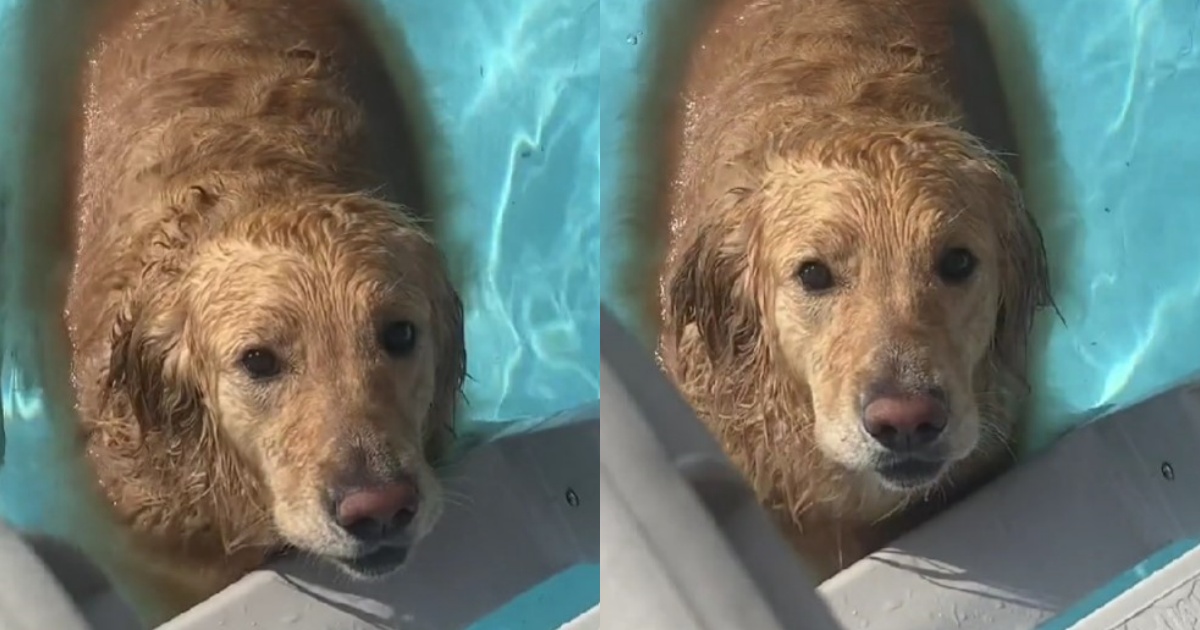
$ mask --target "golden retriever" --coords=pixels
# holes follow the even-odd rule
[[[442,509],[442,494],[433,466],[449,443],[465,367],[461,305],[438,249],[408,206],[421,201],[422,178],[405,149],[412,135],[385,66],[356,10],[341,0],[121,0],[106,8],[84,73],[76,184],[76,257],[65,314],[74,350],[73,376],[89,462],[129,539],[131,550],[108,553],[105,561],[149,622],[158,622],[191,606],[257,566],[270,554],[290,547],[333,560],[355,576],[379,576],[401,565],[411,545],[430,530]]]
[[[944,503],[952,493],[1000,469],[1010,456],[1013,404],[1024,393],[1025,347],[1034,313],[1050,301],[1043,243],[1004,164],[963,128],[961,107],[947,87],[955,3],[948,0],[735,0],[723,3],[700,37],[683,83],[685,112],[678,121],[666,208],[670,234],[658,291],[661,302],[660,358],[666,370],[744,472],[807,560],[825,577],[879,547],[909,524],[912,516]]]

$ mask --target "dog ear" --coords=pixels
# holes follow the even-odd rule
[[[1000,250],[1004,258],[1000,278],[1000,302],[993,344],[993,350],[1002,368],[1025,385],[1028,342],[1036,315],[1041,308],[1054,306],[1051,290],[1046,252],[1042,235],[1035,221],[1023,204],[1017,183],[1003,168],[996,167],[1005,187],[1004,194],[1008,197],[1007,214],[998,233]]]
[[[754,351],[762,332],[760,313],[752,292],[747,285],[751,282],[751,253],[743,236],[719,225],[710,224],[696,227],[691,233],[691,241],[673,265],[667,282],[666,319],[665,330],[677,345],[689,325],[694,325],[711,361],[727,361]],[[728,217],[737,213],[712,213],[708,216]],[[734,226],[735,232],[744,226]]]
[[[437,346],[437,364],[435,370],[435,392],[429,416],[430,425],[426,430],[424,449],[428,461],[435,464],[442,462],[450,451],[456,436],[455,423],[466,373],[466,359],[463,308],[459,295],[451,285],[449,279],[445,279],[439,295],[434,301],[435,334]]]
[[[183,319],[173,308],[168,295],[159,294],[154,301],[131,298],[117,316],[112,339],[108,375],[108,394],[127,404],[143,439],[155,433],[170,438],[189,434],[200,429],[204,419],[203,393],[186,350],[186,343],[182,337]]]
[[[212,204],[212,194],[204,188],[194,186],[185,191],[170,215],[135,251],[147,252],[132,268],[138,269],[116,315],[111,344],[106,389],[110,397],[128,406],[143,439],[152,434],[176,437],[201,429],[205,412],[202,386],[198,379],[199,370],[185,340],[186,311],[181,304],[181,273],[188,246],[195,240],[193,233],[203,221],[202,210]]]

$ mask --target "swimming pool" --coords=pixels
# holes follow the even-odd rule
[[[444,147],[439,164],[454,218],[444,233],[466,247],[452,251],[462,279],[468,352],[467,420],[484,422],[545,415],[599,399],[600,221],[598,127],[600,48],[597,28],[599,3],[570,0],[462,0],[446,4],[415,0],[378,0],[390,20],[403,27]],[[36,421],[42,412],[40,390],[11,359],[17,339],[8,334],[2,380],[7,455],[0,476],[0,514],[20,527],[43,527],[55,512],[54,497],[63,480],[44,462],[53,461],[44,426]],[[486,627],[539,628],[564,614],[579,612],[571,602],[592,605],[598,597],[598,572],[583,566],[526,598]],[[13,81],[0,78],[0,129],[14,129],[36,95]],[[21,64],[12,45],[16,0],[0,0],[0,65]],[[19,157],[0,145],[0,174]],[[569,610],[546,604],[544,591]]]
[[[465,289],[470,417],[483,420],[547,414],[598,398],[600,238],[598,123],[600,51],[594,22],[599,19],[599,3],[564,0],[478,0],[438,3],[409,0],[381,0],[397,24],[403,24],[442,135],[447,139],[454,176],[454,240],[472,244],[470,286]]]
[[[1196,47],[1200,6],[1195,0],[973,0],[988,34],[1014,124],[1023,163],[1022,182],[1027,202],[1043,229],[1059,312],[1045,311],[1037,323],[1032,348],[1030,383],[1034,390],[1027,409],[1026,452],[1038,453],[1066,431],[1200,377],[1200,269],[1195,256],[1200,230],[1200,152],[1200,128],[1193,121],[1200,105],[1200,47]],[[608,25],[605,77],[618,82],[619,88],[605,87],[614,100],[602,109],[605,147],[615,147],[615,168],[605,168],[606,184],[610,172],[636,173],[650,167],[620,139],[634,133],[639,107],[655,98],[654,85],[645,81],[665,47],[675,46],[672,32],[687,15],[688,3],[674,0],[611,0],[614,18]],[[1062,628],[1194,543],[1185,539],[1120,578],[1047,628]],[[628,320],[633,317],[610,276],[603,299]]]
[[[447,3],[383,0],[390,17],[405,28],[415,61],[425,78],[426,97],[446,144],[446,162],[451,166],[452,238],[469,244],[468,286],[462,288],[469,350],[468,418],[481,421],[545,415],[598,398],[600,237],[598,135],[599,48],[596,30],[590,26],[599,6],[567,0],[484,0]],[[21,467],[21,458],[10,456],[0,480],[0,505],[9,506],[16,488],[29,486],[33,479],[5,485]],[[10,451],[24,452],[26,426],[9,426]],[[16,2],[1,0],[0,29]],[[0,110],[0,129],[19,123]],[[38,413],[26,403],[16,417]],[[6,396],[12,396],[15,382],[6,383]],[[8,99],[17,86],[6,85]]]
[[[992,45],[1023,159],[1022,180],[1029,206],[1038,219],[1046,241],[1059,313],[1044,311],[1037,323],[1032,363],[1028,450],[1039,451],[1066,430],[1200,376],[1200,267],[1193,262],[1200,219],[1194,200],[1200,198],[1200,155],[1188,148],[1200,141],[1200,132],[1191,115],[1200,108],[1200,49],[1195,44],[1200,8],[1193,0],[1065,0],[1049,3],[1038,0],[974,0]],[[603,147],[610,159],[604,171],[606,203],[619,203],[622,188],[613,175],[640,173],[653,167],[629,148],[643,104],[661,98],[648,80],[662,54],[677,55],[679,26],[692,10],[680,0],[611,0],[607,19]],[[628,321],[627,306],[607,269],[604,300]],[[610,260],[628,257],[632,252],[617,250]]]

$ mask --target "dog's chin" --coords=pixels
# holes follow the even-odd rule
[[[911,493],[926,490],[936,485],[943,477],[949,465],[948,461],[940,459],[906,458],[891,457],[876,463],[873,471],[881,486],[894,492]]]
[[[408,546],[382,546],[367,553],[350,558],[333,558],[332,561],[345,573],[353,578],[361,580],[375,580],[383,578],[396,572],[402,568],[408,558],[410,550]]]

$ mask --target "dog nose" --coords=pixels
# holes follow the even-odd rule
[[[374,486],[355,489],[344,494],[336,501],[335,514],[337,523],[351,535],[364,542],[379,542],[395,532],[402,530],[410,524],[417,513],[419,496],[416,486],[410,481],[405,480]]]
[[[945,405],[937,395],[927,393],[923,394],[901,395],[892,394],[875,397],[864,407],[862,421],[864,429],[870,436],[887,449],[898,452],[908,452],[930,445],[941,435],[948,422]]]

